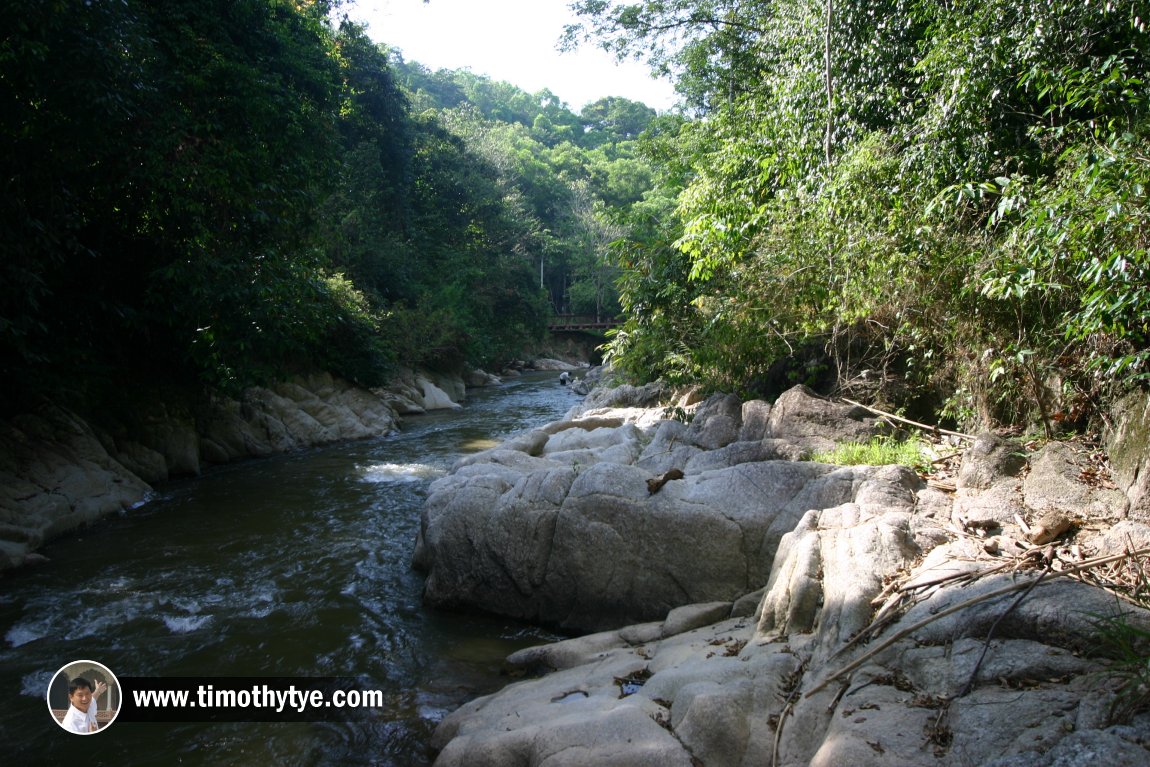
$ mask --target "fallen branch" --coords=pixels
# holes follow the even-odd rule
[[[803,660],[793,674],[798,675],[794,688],[788,692],[784,707],[779,715],[774,735],[771,762],[771,767],[777,767],[782,734],[786,719],[793,713],[794,706],[801,683],[801,677],[805,672],[806,664]]]
[[[829,675],[803,696],[810,697],[823,689],[836,679],[857,669],[872,657],[904,638],[935,621],[984,601],[1025,589],[1032,589],[1037,583],[1029,579],[1024,582],[1014,584],[961,602],[917,622],[911,626],[899,631],[843,668]],[[1067,576],[1097,567],[1097,566],[1138,556],[1150,554],[1150,546],[1136,551],[1091,560],[1069,569],[1050,573],[1047,582],[1059,577]]]
[[[1012,612],[1042,581],[1046,576],[1052,572],[1053,552],[1051,552],[1051,556],[1046,566],[1039,575],[1026,590],[1021,593],[994,622],[988,631],[982,650],[967,682],[956,697],[964,697],[973,689],[976,682],[978,673],[983,663],[998,626],[1004,618]]]
[[[843,398],[843,401],[851,405],[863,408],[878,415],[898,421],[934,433],[938,433],[945,434],[968,440],[973,441],[978,437],[950,430],[943,429],[937,426],[933,426],[921,423],[874,408],[849,399]]]
[[[911,584],[904,584],[896,587],[893,594],[883,601],[882,606],[868,625],[855,634],[852,638],[830,656],[829,660],[838,657],[855,645],[867,640],[880,631],[896,619],[894,610],[904,601],[909,602],[912,607],[928,597],[911,593],[916,590],[933,588],[941,585],[965,580],[964,586],[981,578],[1001,571],[1007,568],[1007,563],[984,570],[956,572],[928,581]]]

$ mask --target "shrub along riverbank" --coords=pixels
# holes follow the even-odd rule
[[[674,198],[673,215],[650,219],[658,233],[619,244],[626,325],[613,342],[610,358],[639,378],[707,382],[713,389],[773,397],[796,382],[824,386],[934,422],[937,415],[966,432],[1008,423],[1051,433],[1084,428],[1150,367],[1150,160],[1150,44],[1145,7],[1137,2],[875,0],[848,2],[586,2],[575,3],[589,37],[677,73],[684,101],[702,117],[651,143],[667,170],[655,199]]]

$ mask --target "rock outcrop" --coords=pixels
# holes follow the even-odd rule
[[[431,602],[475,606],[599,633],[519,651],[507,660],[513,675],[528,677],[450,714],[435,731],[436,766],[731,765],[994,765],[998,767],[1150,764],[1150,715],[1123,722],[1116,665],[1097,654],[1104,638],[1150,632],[1150,613],[1065,573],[1108,555],[1114,567],[1145,567],[1123,553],[1150,544],[1150,526],[1125,518],[1126,496],[1090,478],[1090,457],[1066,445],[1049,444],[1036,456],[988,435],[967,449],[955,488],[922,479],[903,466],[833,468],[794,460],[840,438],[857,439],[884,428],[863,414],[794,389],[773,406],[716,396],[699,406],[689,423],[653,417],[653,410],[593,408],[462,462],[455,473],[436,482],[426,505],[415,561],[428,572],[426,595]],[[1027,537],[1052,510],[1075,520],[1058,541],[1033,546]],[[671,477],[650,493],[645,479]]]
[[[795,527],[808,509],[833,507],[882,491],[874,485],[913,483],[913,475],[888,478],[872,469],[770,459],[802,451],[760,418],[761,434],[743,434],[743,405],[732,397],[715,397],[698,407],[690,425],[664,420],[651,422],[651,410],[594,408],[560,424],[466,459],[452,474],[433,483],[425,506],[414,565],[427,572],[425,599],[441,606],[470,606],[571,629],[593,630],[661,617],[678,605],[733,599],[765,585],[780,538]],[[682,471],[684,478],[666,483],[655,495],[647,481],[672,469]],[[852,437],[865,427],[847,407],[842,410]],[[793,398],[807,398],[824,410],[828,403],[798,390]],[[823,413],[824,426],[830,430],[831,415]]]
[[[271,386],[248,389],[239,400],[217,400],[191,409],[160,405],[134,415],[134,424],[98,429],[72,412],[51,405],[0,423],[0,571],[20,565],[45,541],[61,533],[146,502],[153,492],[151,486],[175,476],[199,474],[205,465],[276,454],[307,447],[388,434],[398,426],[398,415],[457,406],[464,395],[463,381],[406,372],[389,389],[365,390],[325,374],[316,374]]]
[[[1106,442],[1116,484],[1128,497],[1127,517],[1150,523],[1150,396],[1144,391],[1137,391],[1127,395],[1113,405]]]
[[[108,439],[72,413],[56,407],[45,407],[39,413],[22,415],[0,424],[0,570],[18,566],[45,541],[67,530],[78,527],[111,513],[134,507],[145,501],[152,491],[148,483],[130,471],[109,452]],[[142,446],[133,444],[131,455],[139,460],[163,461],[159,454],[146,455]]]
[[[325,374],[321,374],[265,388],[249,389],[240,401],[215,402],[195,423],[187,424],[187,430],[193,434],[199,433],[199,456],[207,463],[224,463],[243,458],[277,454],[307,447],[386,434],[397,427],[396,412],[390,407],[387,396],[358,388]],[[437,403],[447,395],[436,388],[433,401]]]

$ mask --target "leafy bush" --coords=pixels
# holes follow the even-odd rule
[[[694,333],[675,333],[652,309],[649,259],[624,263],[623,306],[648,312],[613,349],[626,365],[656,375],[663,360],[684,360],[676,367],[726,390],[740,390],[781,355],[824,337],[843,384],[869,366],[914,387],[948,392],[946,414],[972,428],[1039,421],[1049,429],[1067,414],[1098,406],[1108,390],[1150,375],[1150,161],[1145,150],[1150,133],[1150,64],[1145,14],[1137,3],[1003,0],[963,4],[893,0],[820,6],[789,0],[773,4],[726,4],[723,24],[692,25],[696,2],[669,4],[650,1],[627,5],[581,2],[577,9],[594,31],[624,51],[647,46],[653,59],[676,61],[660,35],[687,36],[684,84],[717,91],[692,95],[709,110],[670,142],[683,186],[676,209],[683,226],[673,246],[687,258],[686,269],[663,273],[659,294],[673,295],[695,312]],[[861,359],[842,355],[860,325],[882,329],[875,355]]]

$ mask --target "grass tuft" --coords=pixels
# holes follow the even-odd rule
[[[810,461],[844,466],[867,465],[877,466],[895,464],[907,466],[918,471],[923,471],[929,468],[929,461],[924,452],[920,443],[916,440],[899,441],[888,437],[876,437],[864,443],[843,443],[828,451],[820,451],[811,455]]]
[[[1135,715],[1150,710],[1150,630],[1132,623],[1126,614],[1116,616],[1097,618],[1092,621],[1098,633],[1100,644],[1097,653],[1113,660],[1105,675],[1115,682],[1114,696],[1109,707],[1110,722],[1114,724],[1128,723]]]

